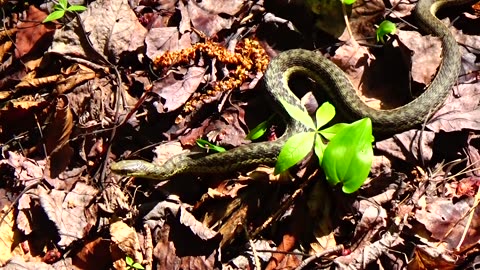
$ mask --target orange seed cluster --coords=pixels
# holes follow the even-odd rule
[[[234,52],[229,51],[218,43],[207,41],[203,43],[198,43],[189,48],[174,52],[166,52],[162,55],[157,57],[154,61],[154,67],[169,67],[175,65],[187,64],[196,57],[197,53],[201,53],[213,59],[216,59],[222,63],[236,66],[235,70],[231,71],[226,78],[214,84],[213,89],[206,90],[206,93],[197,93],[185,104],[184,113],[188,113],[193,111],[200,105],[218,93],[232,90],[242,85],[248,78],[250,74],[262,73],[266,70],[269,60],[265,51],[257,40],[247,39],[237,45]]]

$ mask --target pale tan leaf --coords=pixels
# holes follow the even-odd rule
[[[15,236],[15,230],[13,229],[14,221],[14,212],[10,211],[5,217],[0,227],[0,265],[4,265],[9,259],[16,255],[22,256],[24,253],[17,240]],[[2,217],[3,216],[8,207],[4,207],[1,212]]]
[[[85,212],[91,201],[97,193],[96,189],[81,182],[77,182],[74,187],[70,192],[55,190],[53,190],[49,193],[44,192],[39,195],[40,204],[50,220],[54,223],[58,231],[60,238],[58,245],[62,247],[66,247],[74,241],[84,238],[88,232],[86,229],[88,222]]]

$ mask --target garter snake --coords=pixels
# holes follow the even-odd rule
[[[308,130],[305,126],[289,116],[281,105],[280,98],[304,111],[306,110],[300,101],[290,89],[288,85],[289,78],[295,74],[307,75],[321,86],[337,109],[353,120],[368,117],[372,120],[374,130],[384,132],[401,132],[423,122],[430,112],[435,112],[444,102],[456,80],[460,71],[461,57],[459,49],[455,39],[448,29],[435,15],[438,9],[449,6],[459,5],[476,2],[472,0],[419,0],[415,9],[415,16],[420,29],[424,32],[439,37],[442,43],[442,60],[435,77],[424,93],[406,105],[390,110],[380,110],[372,108],[363,103],[350,81],[342,70],[330,61],[314,52],[301,49],[296,49],[283,52],[271,61],[265,73],[265,82],[267,90],[279,114],[284,118],[287,127],[285,133],[276,141],[246,144],[225,152],[196,157],[192,155],[176,155],[161,166],[138,160],[126,160],[111,164],[111,170],[115,173],[159,180],[166,180],[176,175],[190,173],[200,174],[205,173],[222,173],[231,172],[251,165],[266,164],[274,164],[281,149],[287,139],[294,134]]]

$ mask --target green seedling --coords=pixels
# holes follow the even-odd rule
[[[268,118],[268,119],[264,121],[259,124],[254,128],[247,134],[246,139],[251,140],[256,140],[263,136],[266,132],[271,124],[273,120],[275,115],[273,115]]]
[[[125,260],[127,265],[127,269],[132,269],[143,270],[145,269],[141,264],[134,261],[131,257],[127,256],[126,256]]]
[[[60,18],[64,17],[65,13],[68,12],[82,12],[86,10],[86,6],[76,5],[70,5],[67,0],[59,0],[58,4],[55,4],[54,9],[54,11],[47,16],[43,21],[43,23],[49,22],[60,19]]]
[[[215,152],[225,152],[226,150],[225,148],[218,146],[206,140],[202,139],[197,139],[196,142],[198,146],[205,149],[214,151]]]
[[[283,147],[278,157],[274,174],[282,173],[306,157],[313,149],[319,160],[319,164],[323,169],[326,175],[327,180],[330,184],[335,185],[339,183],[343,184],[342,190],[346,193],[351,193],[357,191],[361,186],[368,176],[373,159],[373,152],[372,143],[374,139],[372,133],[372,124],[370,118],[365,118],[357,121],[351,124],[340,123],[326,129],[321,130],[319,129],[332,120],[335,115],[335,108],[328,102],[319,107],[316,113],[316,122],[315,124],[307,112],[287,103],[286,101],[280,101],[290,116],[302,123],[312,131],[304,132],[296,134],[289,138]],[[323,143],[323,139],[329,140],[328,144]]]
[[[396,32],[396,25],[393,23],[387,20],[384,20],[378,27],[376,31],[376,38],[377,42],[385,43],[385,41],[384,39],[387,35],[392,34]]]

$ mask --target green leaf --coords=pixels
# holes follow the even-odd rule
[[[385,43],[384,38],[386,35],[395,33],[396,29],[396,25],[393,23],[387,20],[384,20],[379,26],[376,31],[376,38],[377,42]]]
[[[351,124],[339,131],[335,137],[331,139],[327,147],[324,152],[323,160],[321,165],[330,184],[335,185],[339,183],[343,184],[342,190],[346,193],[351,193],[356,191],[361,186],[368,176],[373,159],[373,151],[372,144],[373,140],[371,119],[365,118]]]
[[[202,139],[197,139],[196,141],[197,145],[201,147],[202,148],[212,150],[216,152],[225,152],[226,150],[225,148],[218,146],[209,142],[209,141]]]
[[[42,23],[50,22],[61,18],[64,16],[65,12],[65,10],[57,10],[59,11],[55,11],[50,14],[44,19]]]
[[[317,121],[316,129],[317,129],[325,125],[333,119],[335,115],[335,109],[333,105],[328,102],[325,102],[317,109],[316,114],[316,123]]]
[[[328,140],[330,140],[339,132],[343,129],[348,127],[351,124],[342,123],[338,123],[334,125],[325,129],[319,131],[319,132],[322,136]]]
[[[274,174],[278,174],[283,172],[293,166],[304,158],[312,149],[316,132],[303,132],[294,135],[289,138],[281,150],[276,163],[275,167]]]
[[[133,265],[134,261],[131,257],[127,256],[126,256],[125,260],[127,265],[131,265],[129,266]]]
[[[270,126],[273,119],[274,115],[273,115],[268,118],[268,119],[264,121],[259,124],[254,128],[247,134],[246,139],[251,140],[255,140],[259,138],[264,135],[268,128]]]
[[[299,108],[295,106],[290,104],[284,100],[283,99],[279,99],[282,105],[290,116],[303,124],[309,128],[314,129],[315,131],[316,128],[314,123],[312,119],[308,113],[306,111]]]
[[[324,144],[321,137],[318,133],[315,134],[315,138],[314,149],[315,153],[319,160],[319,164],[321,164],[323,159],[323,155],[326,147],[327,145]]]
[[[134,263],[132,266],[136,269],[142,270],[146,269],[139,263]]]
[[[86,10],[87,8],[85,6],[77,5],[71,5],[73,6],[69,6],[67,10],[73,12],[82,12]]]
[[[68,6],[68,0],[59,0],[59,6],[60,6],[64,9],[62,10],[66,10]]]
[[[342,0],[343,3],[347,5],[351,5],[355,3],[357,1],[355,0]]]

